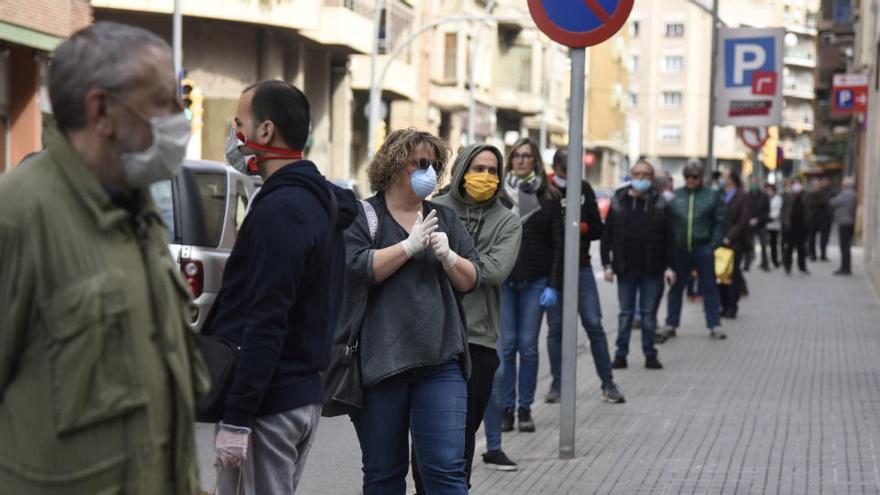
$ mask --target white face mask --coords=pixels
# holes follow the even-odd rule
[[[553,179],[552,179],[554,184],[558,187],[563,189],[567,187],[567,179],[564,179],[554,174]]]
[[[181,167],[191,135],[191,129],[190,122],[182,112],[171,115],[151,118],[149,122],[152,132],[152,144],[144,151],[123,153],[120,158],[126,183],[133,188],[141,188],[158,181],[173,178]]]

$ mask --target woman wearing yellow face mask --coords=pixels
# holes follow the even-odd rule
[[[475,436],[492,395],[493,381],[500,363],[496,348],[499,334],[501,307],[501,285],[513,268],[519,252],[522,227],[518,217],[499,201],[501,167],[503,162],[501,152],[492,145],[474,144],[462,149],[453,165],[451,185],[447,194],[433,199],[435,203],[451,207],[456,211],[472,237],[484,267],[479,288],[463,298],[462,307],[466,315],[472,370],[468,385],[468,404],[465,447],[466,467],[469,476],[475,447]],[[516,465],[500,450],[500,431],[496,438],[487,438],[488,453],[483,454],[484,463],[497,469],[516,470]],[[420,488],[417,493],[425,493]]]

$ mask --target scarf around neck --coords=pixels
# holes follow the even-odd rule
[[[519,177],[512,173],[508,173],[505,182],[505,188],[508,195],[513,204],[512,211],[519,216],[522,223],[525,223],[528,218],[539,211],[541,207],[537,194],[543,184],[543,179],[541,175],[533,173],[524,178]]]

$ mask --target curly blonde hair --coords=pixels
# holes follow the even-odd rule
[[[387,138],[375,155],[368,169],[368,177],[371,189],[378,192],[385,192],[404,170],[407,162],[412,157],[416,147],[421,144],[425,144],[433,148],[435,159],[441,163],[436,171],[439,183],[445,173],[450,152],[446,143],[430,133],[419,131],[414,128],[407,128],[392,132]]]

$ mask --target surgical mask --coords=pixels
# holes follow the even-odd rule
[[[633,189],[640,193],[643,193],[651,189],[652,185],[652,181],[648,179],[636,179],[632,181],[632,185]]]
[[[300,150],[294,150],[274,147],[265,145],[261,145],[246,138],[242,132],[230,127],[230,132],[225,144],[225,156],[229,164],[238,171],[245,174],[257,175],[261,172],[258,163],[270,160],[281,159],[299,160],[303,158],[303,152]],[[246,148],[256,151],[261,151],[272,154],[263,155],[259,154],[246,154],[241,148]]]
[[[497,191],[499,179],[497,175],[486,172],[481,173],[465,173],[464,178],[465,183],[464,187],[468,196],[477,203],[481,203],[487,201],[493,197]]]
[[[418,169],[413,172],[411,176],[411,186],[413,191],[419,198],[424,199],[435,190],[437,183],[437,175],[433,166],[429,166],[425,169]]]
[[[792,191],[795,193],[800,193],[803,191],[803,187],[801,184],[797,183],[796,183],[792,185]]]
[[[150,124],[152,135],[152,143],[146,150],[134,152],[128,152],[121,154],[120,159],[125,181],[131,188],[142,188],[159,181],[173,178],[181,168],[191,135],[191,128],[190,123],[183,112],[160,117],[154,117],[146,121],[127,106],[123,104],[130,111],[139,118]]]
[[[552,180],[555,185],[560,188],[565,189],[567,186],[567,180],[564,178],[559,177],[559,176],[554,174]]]

